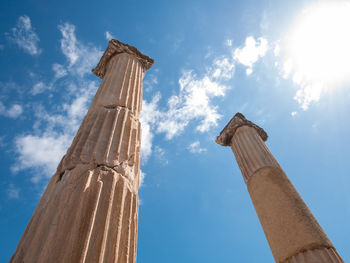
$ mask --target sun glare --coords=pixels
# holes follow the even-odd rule
[[[292,76],[294,82],[304,87],[303,92],[308,96],[310,101],[317,100],[321,93],[325,91],[339,86],[350,79],[350,1],[323,1],[312,5],[305,9],[296,20],[291,28],[288,32],[283,44],[285,48],[284,53],[284,70],[285,76]]]

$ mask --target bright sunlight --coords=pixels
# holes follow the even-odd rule
[[[284,60],[283,65],[283,71],[286,78],[291,77],[296,84],[300,87],[295,97],[305,111],[311,102],[318,101],[321,95],[325,92],[340,86],[350,79],[350,1],[322,1],[307,8],[298,16],[281,45],[281,55]]]

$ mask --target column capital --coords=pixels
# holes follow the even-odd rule
[[[112,38],[109,42],[108,46],[100,60],[98,64],[92,71],[95,75],[101,78],[103,78],[106,72],[106,64],[107,66],[109,60],[115,55],[121,53],[126,53],[135,56],[142,65],[145,70],[147,70],[153,66],[154,60],[151,58],[143,54],[136,48],[127,44],[126,44]]]
[[[244,115],[238,112],[234,116],[224,128],[216,139],[216,143],[217,143],[223,146],[231,146],[231,141],[236,131],[239,127],[245,126],[249,126],[255,129],[258,133],[264,142],[265,141],[266,141],[268,137],[267,133],[260,127],[252,122],[246,119]]]

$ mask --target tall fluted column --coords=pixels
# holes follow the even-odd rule
[[[92,263],[101,262],[136,263],[137,224],[138,214],[138,194],[140,166],[140,147],[141,129],[139,119],[142,102],[142,81],[145,71],[153,65],[153,60],[142,54],[135,48],[115,40],[111,40],[97,67],[92,71],[103,79],[88,112],[83,121],[70,147],[60,163],[56,172],[49,183],[26,229],[10,262],[27,263],[67,262],[78,263],[90,262]]]
[[[324,263],[343,262],[325,233],[312,214],[269,150],[264,143],[268,137],[264,130],[246,119],[242,114],[237,113],[225,127],[216,140],[218,144],[231,147],[241,171],[261,224],[276,262],[281,263]]]

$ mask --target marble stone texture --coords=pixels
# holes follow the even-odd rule
[[[237,113],[225,127],[216,140],[217,143],[224,146],[230,146],[234,154],[245,181],[259,219],[276,262],[281,263],[326,263],[343,262],[333,245],[296,190],[277,162],[272,154],[264,143],[268,137],[265,131],[261,128],[245,118],[241,113]]]
[[[111,40],[97,67],[92,71],[98,76],[103,78],[102,82],[84,119],[70,147],[60,163],[55,174],[51,179],[10,261],[18,263],[76,262],[83,263],[107,262],[136,263],[137,226],[138,214],[138,196],[140,164],[141,126],[139,120],[142,102],[142,80],[146,70],[152,66],[153,60],[142,54],[135,48],[115,40]]]

